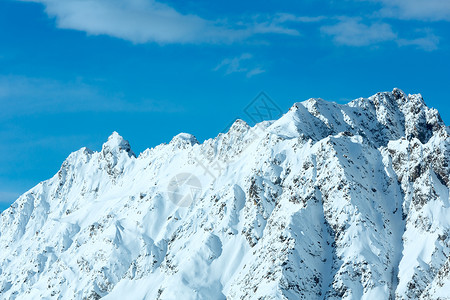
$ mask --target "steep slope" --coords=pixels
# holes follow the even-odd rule
[[[449,299],[450,275],[449,129],[445,126],[436,110],[428,108],[420,95],[406,95],[397,89],[390,93],[379,93],[369,98],[361,98],[344,105],[313,99],[295,104],[280,120],[263,122],[252,127],[238,119],[227,132],[201,144],[190,134],[179,134],[170,142],[145,151],[136,157],[127,141],[114,132],[98,153],[85,148],[71,154],[54,177],[38,185],[20,197],[0,218],[0,299],[33,299],[44,298],[69,299],[308,299]]]

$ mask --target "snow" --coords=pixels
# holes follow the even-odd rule
[[[103,144],[102,149],[102,153],[106,154],[110,152],[116,154],[120,154],[122,150],[123,151],[127,152],[130,156],[135,156],[135,155],[131,150],[131,148],[128,142],[121,136],[116,132],[113,132],[108,138],[107,142]]]
[[[28,191],[0,215],[0,298],[9,299],[198,299],[397,299],[446,299],[450,286],[450,266],[449,131],[435,109],[428,108],[420,95],[407,95],[398,89],[366,98],[360,98],[344,105],[313,99],[296,103],[278,120],[261,122],[252,127],[242,120],[236,120],[228,131],[200,144],[192,134],[180,133],[169,142],[147,150],[136,157],[129,143],[115,131],[98,152],[83,148],[69,155],[55,176]]]
[[[189,146],[193,146],[194,145],[199,144],[199,143],[194,135],[186,133],[180,133],[174,137],[170,143],[176,147],[180,148],[180,147],[184,148],[189,145]]]

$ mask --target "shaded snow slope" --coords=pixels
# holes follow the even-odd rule
[[[11,299],[231,299],[450,299],[450,273],[449,131],[435,109],[428,108],[420,95],[407,95],[397,89],[391,92],[358,99],[344,105],[313,99],[297,103],[279,120],[262,122],[252,127],[238,119],[227,132],[201,144],[191,134],[181,133],[170,142],[145,151],[136,157],[127,141],[116,133],[112,134],[99,153],[83,148],[71,154],[54,177],[41,183],[20,197],[0,218],[0,299]]]

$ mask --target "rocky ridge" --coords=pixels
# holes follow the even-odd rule
[[[296,103],[279,120],[262,122],[252,127],[238,119],[227,132],[200,144],[193,135],[182,133],[170,142],[145,151],[136,157],[127,141],[114,132],[99,152],[83,148],[71,154],[54,177],[41,183],[24,194],[0,216],[0,298],[7,299],[121,299],[295,299],[449,299],[450,275],[449,129],[442,121],[437,110],[428,108],[420,95],[407,95],[398,89],[341,105],[316,98]],[[188,205],[179,205],[172,195],[188,195]]]

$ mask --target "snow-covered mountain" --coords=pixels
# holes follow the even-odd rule
[[[190,134],[179,134],[170,142],[145,151],[136,157],[127,141],[116,133],[112,134],[99,153],[83,148],[71,154],[54,177],[39,184],[23,195],[0,216],[0,299],[189,299],[450,299],[450,213],[449,190],[450,129],[446,127],[435,109],[428,108],[420,95],[407,95],[395,88],[393,92],[379,93],[369,98],[361,98],[344,105],[313,99],[294,104],[279,120],[262,122],[252,127],[238,119],[227,132],[201,144]]]

